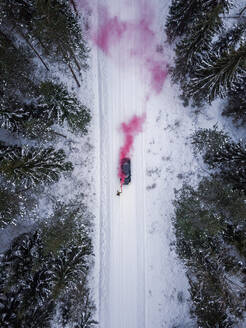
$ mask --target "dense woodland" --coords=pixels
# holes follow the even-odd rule
[[[224,131],[219,130],[216,125],[209,129],[199,129],[191,136],[190,141],[194,148],[194,153],[199,159],[204,167],[205,174],[196,187],[185,182],[181,190],[176,191],[174,225],[177,239],[176,244],[178,254],[183,259],[186,266],[192,302],[191,313],[197,321],[198,327],[218,327],[222,328],[236,327],[245,320],[246,304],[246,153],[246,139],[234,138]],[[216,99],[223,98],[221,115],[228,117],[235,125],[234,132],[239,127],[246,132],[246,7],[235,7],[233,1],[223,0],[194,0],[190,1],[180,0],[172,0],[166,26],[166,30],[169,42],[174,45],[175,53],[175,63],[171,70],[173,81],[180,85],[181,97],[185,106],[192,105],[198,113],[203,107],[210,111],[213,107],[209,105]]]
[[[81,136],[86,135],[91,117],[90,110],[76,98],[76,94],[57,77],[64,76],[74,81],[75,88],[80,88],[82,75],[87,66],[89,51],[85,42],[73,1],[63,0],[0,0],[0,180],[0,230],[8,229],[23,222],[28,226],[28,230],[9,241],[8,247],[2,250],[0,256],[0,328],[50,328],[54,319],[60,322],[60,327],[72,327],[76,328],[95,327],[96,323],[93,319],[94,307],[88,286],[88,275],[93,262],[93,249],[91,240],[92,228],[92,217],[83,202],[83,194],[76,195],[68,202],[49,194],[48,187],[58,182],[62,178],[71,179],[73,168],[67,150],[57,146],[66,142],[66,132]],[[52,212],[44,218],[38,201],[46,195],[52,200]]]
[[[67,203],[53,195],[52,213],[43,218],[38,200],[47,192],[47,187],[59,182],[61,178],[71,179],[73,168],[67,150],[56,146],[62,140],[66,141],[65,130],[76,135],[86,135],[91,117],[90,110],[79,101],[74,93],[56,75],[56,71],[72,79],[77,88],[81,87],[81,79],[87,67],[88,50],[78,19],[74,1],[62,0],[0,0],[0,213],[0,229],[4,230],[26,221],[30,227],[27,232],[18,234],[0,254],[0,328],[52,328],[52,321],[58,321],[61,327],[87,328],[96,326],[93,316],[95,311],[88,286],[88,275],[93,262],[92,231],[92,217],[83,202],[83,195],[79,194]],[[186,265],[192,303],[191,312],[200,327],[223,328],[236,327],[245,316],[246,306],[246,150],[246,140],[236,139],[215,126],[210,129],[199,129],[190,138],[195,153],[203,162],[207,172],[196,187],[184,183],[181,190],[176,191],[174,224],[177,239],[176,244],[178,253]],[[234,122],[235,126],[246,130],[246,7],[235,8],[230,0],[172,0],[166,26],[167,39],[175,46],[175,63],[171,70],[173,82],[180,84],[181,96],[185,106],[191,105],[199,111],[203,107],[208,107],[215,99],[223,98],[223,108],[221,114]]]

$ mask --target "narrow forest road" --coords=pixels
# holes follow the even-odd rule
[[[118,198],[115,193],[119,187],[119,181],[117,173],[119,150],[123,143],[123,137],[119,130],[120,124],[129,120],[135,114],[142,114],[144,110],[141,89],[141,85],[137,71],[138,67],[128,67],[128,51],[121,46],[113,52],[113,57],[105,57],[103,53],[98,55],[99,102],[101,126],[100,130],[101,160],[101,236],[102,240],[101,255],[101,280],[100,327],[111,328],[116,327],[141,328],[145,327],[145,228],[144,191],[145,187],[144,174],[144,133],[137,136],[131,158],[132,164],[132,183],[128,186],[124,186],[122,195]],[[121,5],[121,1],[116,1],[117,8],[111,8],[124,15],[124,9]],[[132,0],[132,14],[137,8]]]
[[[158,172],[162,170],[154,166],[161,165],[162,151],[155,157],[150,150],[150,145],[156,142],[160,146],[160,133],[163,133],[164,116],[158,120],[159,112],[167,96],[157,96],[150,92],[150,82],[142,64],[138,62],[138,57],[133,60],[129,59],[129,50],[134,49],[139,42],[139,35],[133,31],[131,37],[119,38],[126,25],[120,23],[128,20],[130,28],[140,14],[139,4],[145,2],[140,0],[111,0],[102,1],[98,0],[98,11],[97,22],[99,26],[106,16],[113,17],[108,27],[116,45],[103,51],[98,47],[93,48],[94,77],[95,92],[99,118],[98,125],[99,197],[99,255],[99,299],[98,303],[99,311],[99,323],[101,328],[158,328],[165,327],[170,328],[178,322],[183,322],[189,317],[186,302],[187,284],[182,267],[177,263],[176,256],[170,251],[171,231],[169,211],[173,189],[161,199],[158,194],[164,190],[163,173],[158,174],[163,183],[156,188],[155,176],[151,176],[151,172]],[[132,183],[128,186],[124,186],[122,195],[118,198],[115,193],[119,187],[119,180],[117,176],[118,161],[120,148],[123,144],[123,136],[119,129],[121,123],[129,121],[133,115],[141,115],[146,112],[147,116],[143,132],[136,136],[131,154],[132,172]],[[157,14],[163,9],[158,0],[151,0],[151,6]],[[158,21],[152,24],[151,28],[158,28]],[[143,26],[148,33],[151,26]],[[140,51],[144,53],[147,50],[143,47]],[[102,11],[102,4],[107,10]],[[169,0],[164,6],[168,8]],[[164,223],[163,215],[167,216]],[[165,142],[172,138],[172,134]]]

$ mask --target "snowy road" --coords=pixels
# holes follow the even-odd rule
[[[101,211],[102,215],[101,230],[103,241],[103,247],[101,251],[101,289],[100,322],[101,327],[137,327],[145,327],[145,265],[144,206],[145,202],[143,192],[145,183],[144,178],[144,133],[137,137],[132,158],[132,173],[133,179],[131,185],[125,187],[120,198],[116,196],[116,191],[119,187],[119,180],[117,176],[118,156],[123,139],[119,131],[120,123],[130,119],[133,114],[142,114],[143,106],[141,95],[139,91],[141,87],[137,73],[133,69],[121,70],[127,66],[126,61],[128,57],[124,55],[123,46],[121,51],[114,53],[114,61],[99,53],[98,62],[98,76],[100,83],[99,99],[101,118],[101,196]]]
[[[150,84],[143,67],[134,60],[129,60],[129,49],[134,48],[138,35],[134,35],[130,38],[121,38],[116,46],[106,54],[98,48],[93,48],[94,77],[96,99],[99,117],[98,128],[99,193],[99,243],[98,247],[99,267],[99,322],[101,328],[171,328],[176,324],[188,322],[189,317],[186,303],[187,293],[187,284],[183,269],[170,249],[172,237],[170,218],[172,207],[171,203],[175,182],[169,173],[169,181],[164,182],[165,170],[167,171],[170,163],[163,163],[163,158],[171,153],[172,145],[168,143],[176,134],[171,131],[162,132],[169,122],[174,123],[179,114],[169,82],[166,87],[169,97],[165,91],[162,95],[154,96],[149,92]],[[131,154],[132,170],[132,183],[124,188],[122,196],[116,197],[116,191],[120,188],[117,173],[119,150],[123,143],[123,137],[119,129],[121,123],[129,121],[134,114],[140,115],[147,111],[147,118],[143,132],[136,136]],[[132,20],[139,15],[139,0],[98,1],[98,13],[97,19],[100,26],[100,4],[106,6],[110,16],[115,17],[120,21]],[[152,0],[151,5],[159,15],[168,8],[169,1],[159,6],[159,0]],[[160,111],[167,102],[171,112],[171,120],[164,115],[160,115]],[[181,155],[181,164],[173,163],[175,174],[179,174],[183,159]],[[162,197],[159,197],[168,182],[171,190]],[[182,141],[178,146],[176,157],[180,158],[178,152],[184,146]],[[159,28],[158,18],[152,28]],[[156,183],[156,172],[162,184]],[[144,101],[150,94],[150,101]],[[184,127],[184,134],[188,133]]]

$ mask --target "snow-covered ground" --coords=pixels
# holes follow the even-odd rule
[[[90,63],[91,69],[85,75],[80,97],[83,103],[92,109],[93,119],[88,137],[78,138],[69,145],[69,140],[75,136],[68,134],[67,151],[72,149],[71,159],[74,165],[73,182],[63,179],[51,188],[62,199],[68,199],[82,191],[89,208],[96,216],[95,267],[97,318],[100,328],[170,328],[193,327],[194,323],[189,314],[189,291],[184,266],[176,256],[173,244],[174,236],[171,220],[174,209],[172,203],[175,188],[179,189],[184,181],[195,184],[199,174],[204,174],[192,152],[189,137],[198,127],[211,127],[216,123],[235,137],[240,136],[239,131],[232,128],[229,121],[225,122],[219,116],[220,102],[214,102],[213,107],[196,117],[190,108],[184,108],[180,100],[178,87],[172,85],[168,75],[160,92],[155,90],[151,82],[146,57],[151,63],[151,56],[158,61],[161,55],[166,63],[173,65],[173,52],[165,41],[164,25],[171,0],[76,0],[83,10],[92,4],[93,9],[90,20],[92,32],[90,36],[92,49]],[[132,172],[132,183],[124,187],[122,195],[118,198],[115,193],[119,187],[119,179],[117,173],[120,148],[124,141],[120,126],[122,122],[129,122],[133,115],[141,115],[146,112],[146,120],[143,127],[143,132],[136,136],[131,154]],[[104,49],[96,37],[100,30],[100,21],[106,19],[113,23],[107,27],[112,36]],[[0,233],[1,247],[6,248],[11,238],[28,228],[18,226]],[[149,9],[146,25],[139,21],[143,7]],[[59,77],[71,87],[75,82]],[[141,50],[133,56],[128,56],[132,49]],[[46,202],[41,208],[50,209]],[[147,33],[145,42],[142,33]],[[91,148],[95,140],[95,150]],[[141,49],[138,46],[144,41]],[[89,90],[92,82],[93,90]]]
[[[98,273],[98,285],[97,302],[99,327],[104,328],[157,328],[192,327],[194,323],[189,314],[189,298],[188,285],[183,264],[179,260],[172,246],[174,236],[171,221],[174,209],[172,203],[175,188],[179,189],[184,181],[195,183],[201,170],[192,153],[189,137],[198,127],[212,127],[218,120],[220,102],[215,102],[213,108],[209,115],[202,113],[197,118],[189,108],[184,108],[178,96],[179,92],[176,86],[171,85],[170,76],[166,78],[161,92],[156,92],[151,85],[149,73],[144,64],[143,57],[136,55],[133,59],[129,54],[139,43],[139,33],[136,23],[143,5],[148,4],[152,17],[145,28],[146,33],[153,32],[154,42],[149,45],[165,45],[151,50],[146,40],[141,51],[149,56],[152,50],[154,60],[157,52],[162,52],[163,59],[169,64],[173,63],[173,52],[165,42],[164,26],[170,0],[153,0],[149,1],[139,0],[97,0],[97,12],[94,5],[92,25],[97,27],[92,34],[92,64],[95,101],[95,115],[99,115],[95,124],[97,162],[95,162],[97,191],[96,224],[98,235],[96,243],[96,276]],[[116,192],[119,187],[119,179],[117,175],[119,152],[124,140],[119,127],[122,122],[129,122],[133,115],[141,115],[146,111],[146,120],[142,133],[136,136],[131,154],[132,172],[132,183],[125,187],[121,196],[117,197]],[[105,17],[110,22],[107,26],[111,31],[112,38],[106,35],[109,40],[104,45],[98,41],[98,35],[105,26]],[[129,34],[125,31],[129,26],[133,33]]]
[[[170,248],[170,243],[173,239],[171,221],[173,192],[174,188],[180,186],[179,174],[189,171],[192,164],[190,149],[185,147],[185,138],[191,131],[193,122],[184,111],[168,78],[160,95],[151,94],[149,102],[144,101],[150,87],[148,79],[144,78],[144,69],[138,61],[129,62],[128,49],[134,41],[134,36],[127,45],[124,39],[107,57],[97,46],[93,50],[95,77],[95,86],[98,99],[98,148],[100,167],[98,181],[99,204],[98,218],[100,227],[97,258],[101,260],[98,264],[99,276],[99,300],[98,304],[99,314],[98,320],[101,328],[171,327],[189,322],[187,282],[183,268]],[[116,190],[120,187],[117,172],[119,150],[123,143],[123,137],[119,130],[120,124],[129,121],[134,114],[139,115],[146,111],[147,117],[143,132],[136,137],[131,155],[132,163],[132,183],[124,188],[121,197],[116,197]],[[138,14],[139,5],[138,1],[128,1],[128,3],[120,1],[104,1],[113,18],[116,14],[119,20],[132,19]],[[152,1],[152,8],[158,13],[161,9],[158,1]],[[168,8],[168,2],[164,9]]]

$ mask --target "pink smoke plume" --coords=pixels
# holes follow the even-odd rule
[[[134,137],[141,132],[142,132],[142,128],[143,124],[145,121],[146,117],[146,113],[145,113],[141,116],[134,115],[129,122],[130,123],[122,123],[120,128],[124,135],[124,143],[122,147],[120,148],[119,159],[118,175],[123,184],[124,179],[124,175],[122,171],[121,170],[121,163],[123,159],[129,157],[133,144],[134,140]]]
[[[148,74],[149,82],[151,90],[158,94],[161,92],[167,75],[167,63],[163,58],[163,54],[158,50],[160,42],[157,35],[153,30],[153,26],[155,19],[155,13],[149,2],[142,0],[138,0],[138,7],[139,5],[138,16],[133,20],[122,20],[116,15],[110,15],[108,8],[102,5],[98,6],[98,26],[95,26],[91,21],[91,30],[89,34],[90,38],[96,46],[104,52],[108,56],[112,56],[112,51],[118,47],[130,47],[128,55],[130,59],[136,59],[140,66],[145,68],[145,70]],[[77,8],[91,13],[91,1],[85,0],[76,0]]]
[[[144,68],[144,80],[146,75],[149,82],[149,89],[145,97],[145,105],[148,102],[153,92],[158,94],[162,91],[165,80],[167,76],[167,64],[163,55],[163,49],[161,45],[161,41],[158,36],[154,31],[155,15],[154,9],[151,5],[148,0],[136,0],[138,7],[138,11],[134,19],[123,20],[119,16],[110,14],[108,8],[102,5],[96,6],[93,0],[76,0],[78,7],[88,13],[92,13],[92,7],[97,8],[98,18],[94,20],[99,22],[97,27],[91,19],[90,26],[89,37],[94,44],[107,56],[114,60],[114,55],[122,51],[127,58],[127,66],[133,61],[139,67]],[[143,124],[146,118],[146,113],[141,116],[134,115],[128,123],[121,123],[121,130],[124,135],[124,144],[120,149],[119,155],[118,174],[122,184],[125,178],[121,168],[121,163],[123,158],[130,157],[130,152],[132,148],[135,136],[142,131]],[[115,49],[120,51],[114,53]],[[121,66],[123,70],[126,68]],[[122,64],[121,62],[116,64]]]
[[[149,4],[140,2],[139,16],[134,22],[123,21],[116,16],[111,17],[106,7],[100,6],[99,11],[100,22],[97,30],[92,33],[92,40],[106,55],[110,55],[112,49],[120,45],[121,39],[126,41],[125,45],[131,43],[132,46],[129,50],[129,58],[135,58],[141,66],[143,66],[150,76],[150,86],[157,94],[161,92],[167,75],[167,65],[161,53],[157,51],[158,47],[157,37],[152,28],[153,23],[155,16],[154,12]]]
[[[99,7],[100,16],[100,20],[103,22],[97,32],[92,35],[92,38],[94,42],[101,50],[107,54],[109,54],[109,52],[110,48],[120,40],[125,32],[127,27],[126,23],[119,20],[117,16],[113,17],[109,17],[109,13],[105,7]]]

